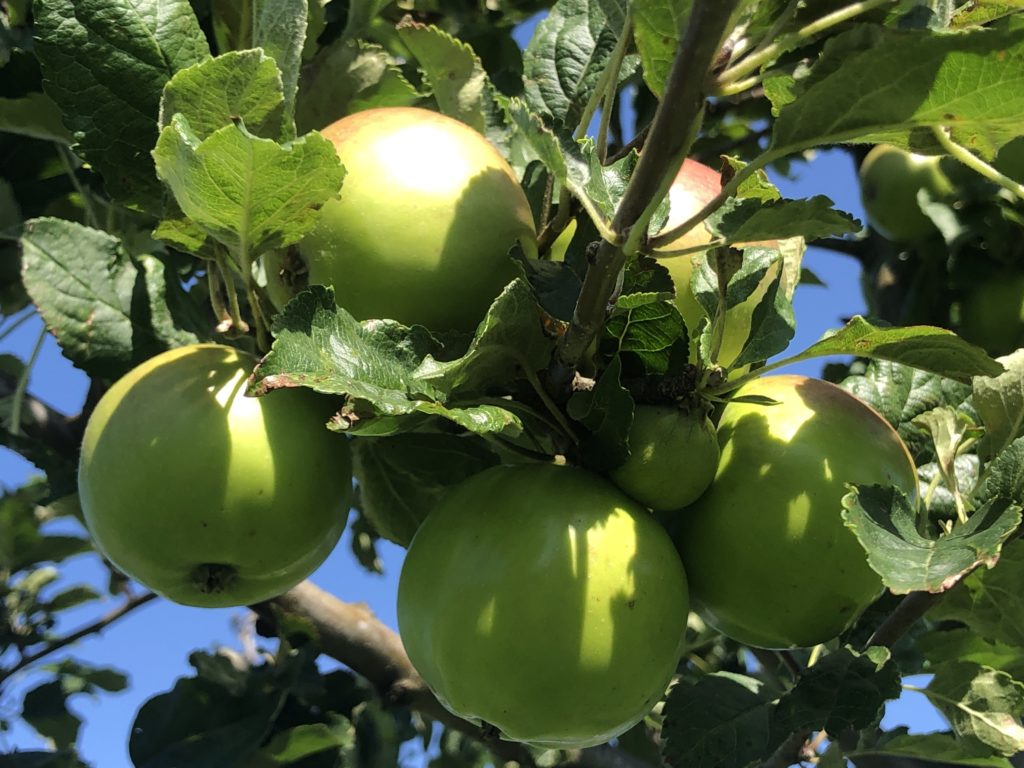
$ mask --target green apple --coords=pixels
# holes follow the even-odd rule
[[[503,287],[519,274],[508,252],[518,241],[529,256],[537,255],[532,211],[513,171],[495,147],[472,128],[452,118],[420,108],[392,107],[360,111],[336,122],[320,132],[333,143],[346,172],[339,197],[325,204],[312,231],[294,249],[267,257],[268,293],[278,306],[305,284],[333,285],[337,303],[358,319],[386,318],[439,330],[473,331]]]
[[[925,189],[933,200],[948,199],[954,192],[954,186],[941,167],[941,157],[918,155],[890,145],[877,145],[866,156],[859,170],[862,201],[871,226],[885,237],[896,242],[912,242],[926,238],[937,231],[932,221],[923,211],[918,200],[918,192]]]
[[[719,458],[719,448],[714,427],[703,410],[685,410],[669,406],[637,405],[628,434],[630,455],[626,462],[608,473],[617,486],[654,511],[678,510],[694,502],[707,488],[714,478]]]
[[[1000,150],[994,162],[994,166],[1002,173],[1019,182],[1024,183],[1024,136],[1015,139],[1004,145]]]
[[[757,647],[779,648],[811,646],[837,637],[882,591],[883,585],[853,532],[844,526],[841,501],[851,484],[895,486],[916,499],[916,470],[901,438],[878,413],[845,390],[823,381],[792,374],[756,379],[736,391],[735,398],[769,398],[775,405],[734,400],[725,407],[717,429],[722,453],[716,477],[708,491],[682,514],[677,540],[689,578],[693,604],[709,623],[738,642]]]
[[[453,488],[425,520],[412,541],[402,569],[398,598],[398,619],[402,640],[413,664],[445,706],[463,718],[496,726],[506,738],[552,748],[576,748],[602,743],[626,731],[647,714],[663,694],[679,660],[688,611],[686,578],[670,537],[648,512],[603,478],[577,468],[533,464],[490,468]]]
[[[170,600],[188,605],[214,607],[245,605],[275,597],[308,576],[334,548],[346,523],[353,484],[348,440],[324,428],[331,409],[321,397],[306,389],[278,390],[258,399],[245,396],[246,381],[257,360],[229,347],[210,344],[182,347],[154,357],[122,377],[102,396],[85,429],[78,476],[80,500],[86,524],[98,549],[123,572]]]
[[[1012,273],[993,276],[970,290],[960,303],[961,333],[965,339],[981,346],[994,355],[1004,355],[1024,346],[1024,273]]]

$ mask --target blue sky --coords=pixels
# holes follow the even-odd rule
[[[72,706],[84,722],[80,743],[83,757],[100,768],[130,768],[126,743],[137,708],[149,697],[172,687],[176,678],[189,672],[187,654],[197,648],[211,650],[221,645],[239,648],[235,624],[245,618],[246,610],[210,610],[187,608],[158,600],[101,635],[80,642],[65,654],[99,665],[108,665],[126,672],[132,681],[128,691],[93,698],[77,696]],[[812,247],[804,263],[826,283],[826,287],[801,287],[796,294],[797,335],[792,348],[803,349],[845,318],[864,311],[858,263],[848,257]],[[396,628],[395,601],[402,550],[383,541],[380,548],[386,574],[377,577],[362,570],[349,553],[348,534],[312,580],[345,601],[366,602],[387,625]],[[819,154],[810,164],[795,164],[793,179],[773,178],[787,198],[825,194],[841,209],[863,218],[853,163],[845,152],[832,151]],[[78,412],[84,399],[88,379],[63,358],[52,337],[47,337],[32,375],[29,391],[66,414]],[[909,725],[915,733],[947,728],[921,694],[907,694],[889,706],[883,726]],[[37,317],[0,342],[0,351],[28,359],[42,328]],[[82,556],[69,562],[64,570],[64,581],[103,585],[106,573],[93,556]],[[0,447],[0,483],[7,488],[18,487],[34,470],[16,455]],[[11,748],[39,748],[43,744],[27,727],[17,725],[12,733],[0,737],[0,753]],[[43,679],[30,673],[18,679],[0,705],[0,712],[15,712],[22,694]],[[94,614],[90,609],[67,611],[59,631],[72,630]],[[821,361],[795,365],[790,370],[814,376],[821,372]],[[527,41],[535,21],[517,31],[520,43]]]

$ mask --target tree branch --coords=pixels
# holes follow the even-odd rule
[[[872,635],[866,645],[871,646],[881,646],[890,648],[932,607],[943,597],[945,593],[914,592],[907,595],[892,613]]]
[[[298,616],[313,625],[319,638],[319,646],[324,653],[341,662],[372,683],[386,703],[405,705],[428,717],[480,740],[501,760],[527,766],[533,766],[532,755],[526,747],[517,743],[498,740],[486,730],[454,715],[442,706],[413,667],[398,634],[379,621],[366,605],[345,603],[307,580],[272,601],[252,607],[260,617],[274,623],[274,607],[287,614]]]
[[[879,646],[890,648],[932,607],[943,597],[945,593],[914,592],[907,595],[889,617],[873,634],[864,647]],[[811,728],[794,732],[761,767],[764,768],[784,768],[799,761],[800,752],[812,732]]]
[[[716,60],[720,45],[739,0],[701,0],[693,4],[686,32],[680,40],[667,81],[664,95],[653,120],[645,147],[613,219],[612,227],[620,243],[602,242],[587,272],[571,325],[560,343],[553,366],[552,382],[558,390],[567,387],[577,364],[605,322],[608,306],[616,290],[620,274],[628,258],[635,250],[657,205],[667,192],[698,131],[708,90],[708,74]]]
[[[28,437],[39,441],[60,455],[72,458],[77,455],[80,436],[76,429],[78,418],[69,417],[30,395],[26,394],[23,401],[20,426]],[[0,398],[6,398],[14,395],[18,385],[17,377],[0,374]]]
[[[158,597],[155,593],[147,592],[130,597],[125,603],[116,609],[92,623],[54,642],[34,653],[21,657],[18,662],[8,669],[0,671],[0,685],[18,672],[47,656],[85,637],[101,631],[115,622]]]

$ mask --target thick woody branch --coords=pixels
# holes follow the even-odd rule
[[[479,739],[502,761],[531,767],[534,762],[529,751],[521,745],[496,739],[489,731],[453,715],[440,704],[413,667],[398,634],[379,621],[365,605],[346,603],[306,581],[272,601],[253,607],[261,617],[272,622],[274,618],[273,606],[287,614],[299,617],[310,623],[317,632],[320,649],[329,656],[341,662],[371,682],[387,703],[405,705],[427,717]]]
[[[576,365],[604,324],[609,305],[616,291],[620,274],[659,202],[667,192],[698,131],[708,91],[708,77],[738,0],[699,0],[693,5],[685,35],[680,40],[668,78],[663,98],[652,123],[642,154],[614,217],[612,227],[619,239],[616,243],[602,242],[587,273],[570,327],[559,346],[553,379],[554,385],[560,388],[570,380]]]

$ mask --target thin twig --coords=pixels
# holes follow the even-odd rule
[[[775,59],[782,54],[828,29],[875,8],[895,2],[895,0],[865,0],[851,4],[819,18],[790,34],[781,36],[771,44],[752,53],[719,75],[719,83],[724,85],[732,83],[750,74],[765,64]]]
[[[0,684],[27,667],[61,649],[87,636],[97,633],[146,604],[159,597],[154,593],[146,592],[131,597],[115,610],[97,620],[33,653],[24,656],[10,668],[0,671]]]

